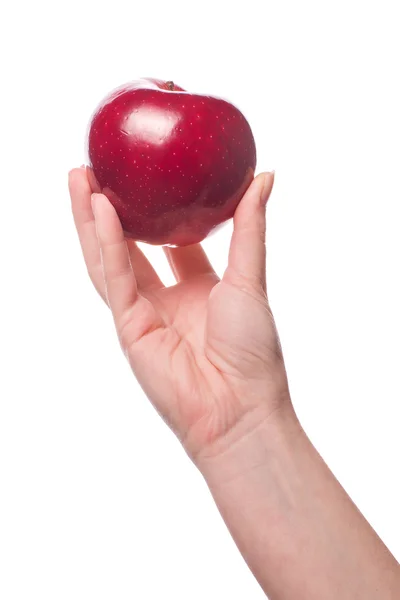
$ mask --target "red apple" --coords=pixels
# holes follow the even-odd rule
[[[155,244],[183,246],[201,241],[218,225],[232,217],[236,207],[253,178],[256,164],[256,149],[250,126],[241,112],[229,102],[219,98],[187,92],[175,84],[152,79],[141,79],[116,89],[104,99],[91,119],[88,136],[88,154],[91,168],[99,186],[113,204],[120,218],[125,234],[137,240]]]

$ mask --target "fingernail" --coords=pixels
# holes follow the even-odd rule
[[[264,183],[263,188],[261,194],[261,205],[265,207],[267,203],[271,193],[273,187],[275,174],[275,170],[273,170],[264,174]]]
[[[81,169],[85,169],[86,167],[85,163],[84,165],[83,163],[80,167]]]

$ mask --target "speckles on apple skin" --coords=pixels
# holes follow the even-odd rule
[[[202,237],[216,224],[232,215],[239,198],[236,193],[245,182],[250,183],[249,174],[253,173],[255,165],[255,151],[251,134],[246,121],[235,108],[224,101],[193,95],[182,110],[182,96],[169,96],[167,104],[162,93],[152,90],[141,89],[141,101],[135,105],[132,99],[125,96],[117,101],[111,113],[105,106],[102,116],[92,124],[90,135],[97,139],[97,155],[90,154],[90,159],[101,187],[110,189],[118,212],[123,220],[123,227],[131,237],[154,243],[166,243],[174,245],[174,241],[183,240],[188,243],[189,237],[195,235]],[[159,114],[161,107],[169,124],[174,123],[172,136],[154,136],[154,142],[133,138],[118,131],[117,127],[121,126],[129,110],[134,111],[143,106],[145,96],[149,112]],[[138,213],[132,212],[132,207],[138,207]],[[210,226],[203,225],[209,220]]]

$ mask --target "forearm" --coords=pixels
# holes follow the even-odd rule
[[[285,416],[281,415],[252,428],[250,432],[212,455],[200,459],[198,465],[206,480],[224,519],[246,561],[264,590],[272,600],[356,600],[393,600],[400,597],[400,570],[397,562],[352,502],[323,461],[299,425],[290,409]]]

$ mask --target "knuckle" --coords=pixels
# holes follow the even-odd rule
[[[105,274],[106,276],[106,280],[108,284],[112,284],[128,276],[129,276],[130,272],[128,268],[124,267],[116,267],[118,266],[107,269]]]
[[[253,295],[265,297],[265,279],[261,274],[238,271],[237,269],[229,268],[229,266],[226,274],[231,284],[241,289],[251,293]]]

